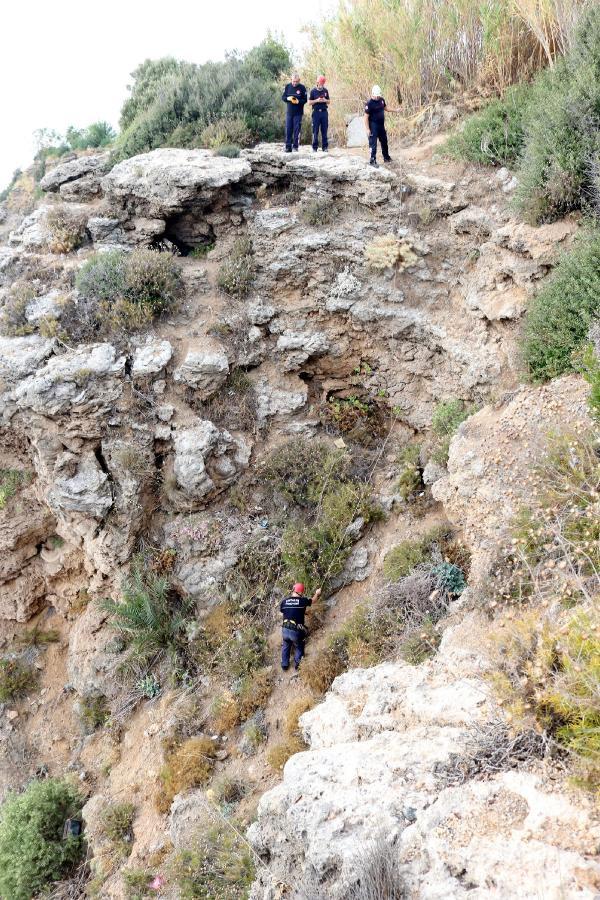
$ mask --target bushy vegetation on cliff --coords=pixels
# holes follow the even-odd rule
[[[83,840],[81,836],[69,835],[63,838],[63,830],[67,819],[79,813],[84,799],[66,780],[48,779],[41,781],[32,781],[23,793],[9,795],[0,811],[0,896],[15,900],[26,900],[42,891],[51,881],[60,879],[80,860],[83,850]]]
[[[145,61],[132,73],[133,81],[129,88],[130,94],[122,108],[120,122],[121,133],[117,145],[118,157],[124,158],[163,146],[217,148],[222,145],[246,145],[257,140],[271,140],[281,137],[283,120],[278,78],[292,66],[288,52],[281,44],[270,37],[243,56],[232,54],[223,62],[210,62],[200,65],[178,60],[171,57]]]
[[[333,110],[342,125],[344,113],[358,112],[373,83],[379,83],[390,106],[402,99],[407,116],[436,101],[466,90],[503,92],[509,85],[527,79],[568,47],[573,24],[582,5],[581,0],[553,0],[540,4],[519,0],[509,4],[498,0],[450,0],[444,3],[437,0],[352,0],[340,3],[337,12],[322,24],[314,27],[305,67],[310,72],[324,71],[329,78],[332,94],[347,98]]]
[[[598,112],[600,106],[600,8],[594,3],[585,10],[568,51],[551,67],[540,73],[531,84],[507,91],[501,99],[494,101],[478,113],[467,119],[459,131],[448,141],[446,149],[452,155],[479,163],[516,165],[519,184],[516,195],[517,208],[527,221],[536,224],[552,221],[574,210],[583,209],[595,213],[598,205],[598,174],[596,161],[600,145],[600,130],[598,126]]]

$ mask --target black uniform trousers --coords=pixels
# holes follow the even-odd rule
[[[286,117],[286,142],[285,144],[286,150],[298,149],[299,139],[302,124],[303,110],[297,111],[294,107],[288,106]]]
[[[328,150],[328,109],[320,110],[313,109],[312,116],[312,126],[313,140],[312,147],[315,152],[318,148],[319,142],[319,131],[321,132],[322,150]]]
[[[371,152],[371,159],[375,160],[377,149],[377,140],[380,141],[382,153],[385,161],[389,156],[388,143],[384,121],[371,121],[369,124],[370,129],[369,138],[369,145]]]

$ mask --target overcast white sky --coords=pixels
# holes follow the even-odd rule
[[[313,22],[336,6],[335,0],[303,0],[299,3],[285,3],[280,0],[110,0],[90,4],[79,0],[56,0],[51,4],[40,0],[7,0],[0,6],[0,34],[3,38],[0,53],[0,190],[9,180],[15,168],[28,165],[33,155],[32,131],[43,126],[62,132],[71,124],[79,128],[101,119],[116,125],[131,71],[144,59],[169,55],[195,62],[222,59],[226,49],[247,50],[261,41],[269,29],[282,35],[288,45],[299,52],[303,46],[302,25]]]

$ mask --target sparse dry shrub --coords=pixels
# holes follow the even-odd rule
[[[177,885],[178,895],[183,900],[246,900],[255,872],[253,853],[248,843],[242,838],[242,828],[233,820],[219,819],[210,828],[196,833],[193,849],[180,852],[172,860],[169,870],[170,879]]]
[[[267,667],[247,676],[241,680],[238,690],[238,701],[241,721],[243,722],[258,710],[265,707],[271,694],[273,683],[273,672],[271,667]]]
[[[301,715],[313,708],[316,703],[316,699],[310,695],[298,696],[290,702],[285,712],[284,723],[284,731],[288,737],[302,737],[299,722]]]
[[[303,222],[308,225],[313,227],[327,225],[334,221],[338,214],[336,207],[331,198],[323,197],[315,197],[302,204],[300,211],[300,216]]]
[[[195,787],[206,785],[214,766],[214,761],[217,749],[213,740],[205,736],[197,736],[188,739],[168,753],[166,763],[159,776],[161,787],[155,797],[155,805],[159,812],[165,813],[169,811],[172,801],[176,795]]]
[[[97,692],[90,692],[83,695],[80,699],[78,705],[79,718],[86,734],[90,734],[107,723],[111,714],[110,708],[107,697],[103,693]]]
[[[182,293],[182,283],[179,268],[170,254],[147,249],[138,249],[128,253],[117,250],[92,255],[81,268],[76,279],[78,296],[63,308],[61,315],[61,325],[74,340],[88,340],[96,336],[110,335],[126,337],[130,332],[144,328],[157,316],[176,308]]]
[[[0,312],[0,333],[12,337],[22,336],[33,333],[35,329],[32,323],[28,322],[26,315],[27,308],[36,296],[36,292],[32,285],[25,281],[17,281],[11,286]]]
[[[340,650],[334,640],[330,644],[303,660],[301,671],[301,679],[315,694],[323,694],[329,689],[336,677],[344,672],[347,666],[347,656],[344,648]]]
[[[352,858],[351,865],[354,875],[347,879],[348,886],[344,896],[344,900],[382,900],[387,897],[391,900],[403,900],[409,896],[408,890],[400,873],[399,858],[399,850],[396,850],[381,836],[366,844],[356,856]]]
[[[399,466],[399,473],[396,488],[403,499],[407,500],[415,494],[424,488],[420,463],[420,456],[421,444],[406,444],[399,452],[397,456],[397,462]]]
[[[232,692],[227,690],[217,696],[212,703],[211,712],[211,725],[217,733],[223,734],[229,732],[239,724],[241,717],[238,700]]]
[[[269,750],[267,754],[267,760],[269,764],[274,770],[278,771],[282,770],[286,762],[292,756],[307,749],[305,742],[301,738],[295,737],[286,737],[285,739],[273,745]]]
[[[441,639],[441,634],[436,629],[434,624],[430,619],[426,619],[419,628],[408,633],[401,641],[399,647],[399,652],[402,659],[406,662],[412,665],[419,665],[434,655],[439,646]]]
[[[260,480],[267,483],[287,500],[303,508],[309,508],[318,504],[322,499],[324,494],[338,481],[346,480],[350,457],[345,452],[333,448],[323,441],[306,440],[299,438],[287,442],[278,447],[260,467]]]
[[[114,851],[122,856],[127,856],[131,852],[133,837],[133,823],[136,811],[135,805],[126,801],[120,801],[109,804],[102,812],[100,822],[100,829],[102,834],[113,846]]]
[[[38,683],[38,676],[36,670],[25,662],[17,658],[5,658],[0,659],[0,703],[12,702],[17,699],[24,696],[34,690]]]
[[[231,251],[220,267],[217,277],[217,285],[225,293],[235,298],[240,299],[246,296],[249,292],[254,278],[255,268],[252,243],[249,237],[245,236],[235,241]]]
[[[451,753],[447,762],[435,766],[435,775],[442,785],[460,785],[474,778],[490,778],[501,772],[528,766],[534,761],[556,754],[556,749],[546,733],[531,728],[511,729],[501,718],[480,724],[473,725],[459,753]]]
[[[78,248],[84,240],[87,221],[85,215],[77,212],[65,205],[56,205],[49,210],[45,218],[45,223],[49,233],[48,248],[52,253],[67,254]]]
[[[247,792],[247,785],[243,780],[224,775],[214,781],[207,795],[219,805],[229,805],[237,803],[244,797]]]
[[[243,430],[255,434],[257,430],[257,410],[256,393],[252,383],[245,373],[241,368],[234,368],[221,388],[207,401],[198,405],[198,409],[211,421],[230,430]],[[195,408],[196,404],[192,401],[191,405]]]
[[[371,243],[365,247],[365,257],[368,267],[374,271],[383,271],[390,268],[395,268],[399,273],[417,263],[419,258],[408,242],[400,239],[392,234],[376,236]]]
[[[513,541],[496,571],[498,587],[492,606],[519,603],[524,607],[518,612],[509,607],[499,621],[495,634],[496,668],[491,677],[509,722],[520,728],[531,727],[550,736],[571,754],[573,768],[577,771],[584,763],[590,781],[596,783],[600,778],[600,705],[597,688],[600,681],[600,617],[598,606],[600,591],[598,500],[600,493],[600,455],[595,435],[562,435],[551,439],[547,455],[534,470],[530,495],[531,505],[516,518]]]

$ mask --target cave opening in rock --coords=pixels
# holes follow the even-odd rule
[[[201,211],[191,211],[166,219],[165,230],[159,242],[168,241],[177,251],[179,255],[185,257],[197,251],[200,256],[215,245],[216,239],[213,227],[205,220]]]

